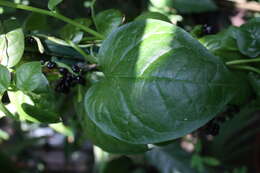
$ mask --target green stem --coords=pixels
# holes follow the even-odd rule
[[[229,61],[224,64],[228,65],[234,65],[247,63],[260,62],[260,58],[257,58],[253,59],[245,59],[237,60]]]
[[[230,66],[230,68],[238,69],[242,70],[246,70],[256,72],[256,73],[260,74],[260,69],[258,69],[254,67],[242,65],[240,66]]]
[[[93,21],[95,28],[97,29],[96,21],[95,14],[94,5],[95,7],[96,0],[92,0],[91,9],[91,17]]]
[[[86,54],[84,50],[82,49],[77,45],[71,41],[68,41],[68,44],[78,52],[84,57],[86,61],[88,61],[92,63],[97,63],[97,61],[93,56]]]
[[[98,37],[98,38],[103,40],[105,38],[101,34],[73,20],[55,12],[50,11],[34,7],[20,4],[17,4],[3,0],[0,0],[0,4],[1,6],[5,6],[7,7],[20,9],[24,10],[38,13],[50,16],[61,20],[65,22],[75,26],[92,35]]]

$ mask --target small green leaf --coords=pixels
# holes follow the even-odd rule
[[[45,30],[48,29],[47,19],[46,15],[44,15],[37,13],[33,13],[25,20],[24,25],[24,30],[29,31],[41,30]]]
[[[57,5],[61,3],[63,0],[49,0],[48,3],[48,8],[51,10],[55,10]]]
[[[55,123],[60,122],[60,120],[59,116],[56,115],[58,114],[51,111],[48,109],[42,109],[36,106],[29,105],[29,104],[24,103],[21,105],[24,111],[29,115],[37,120],[39,121],[37,122],[44,123]]]
[[[73,25],[69,24],[65,25],[60,31],[60,35],[62,39],[67,40],[71,40],[75,43],[79,43],[83,37],[84,33],[78,28]],[[80,19],[75,19],[75,22],[77,22],[87,27],[91,25],[91,23],[92,23],[90,19],[84,18],[78,18]]]
[[[7,68],[3,66],[0,64],[0,95],[4,93],[8,88],[10,84],[11,80],[11,76]]]
[[[60,122],[60,117],[58,113],[57,112],[57,102],[55,98],[55,93],[51,92],[50,92],[43,94],[38,94],[30,93],[26,94],[20,91],[16,91],[18,92],[8,92],[8,93],[11,103],[14,107],[19,116],[20,120],[24,121],[26,120],[31,122],[40,123],[56,123]]]
[[[241,26],[239,30],[236,33],[236,37],[238,46],[241,53],[252,58],[254,58],[260,55],[260,18],[256,18],[249,21],[249,22]]]
[[[143,13],[134,20],[140,20],[155,19],[160,20],[171,23],[170,19],[166,16],[165,15],[158,12],[148,12],[150,11],[146,12]]]
[[[18,67],[16,71],[15,78],[17,88],[23,91],[31,91],[35,90],[39,87],[42,87],[41,84],[46,83],[46,80],[41,70],[41,66],[40,62],[31,62],[23,64],[22,65]]]
[[[98,13],[95,19],[95,20],[97,27],[98,31],[105,36],[107,36],[114,30],[122,24],[124,18],[123,14],[119,11],[115,9],[111,9],[103,11],[99,13]]]
[[[12,67],[16,65],[20,60],[22,57],[24,50],[24,35],[22,29],[23,28],[17,27],[17,24],[15,20],[8,20],[10,21],[5,21],[3,26],[1,26],[2,31],[0,37],[0,64],[1,64],[8,67]]]

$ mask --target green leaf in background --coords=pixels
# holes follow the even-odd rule
[[[175,143],[168,145],[164,147],[157,147],[146,153],[145,156],[148,162],[157,168],[160,172],[161,173],[198,173],[197,171],[190,166],[191,159],[191,155],[180,148],[179,144],[176,141]]]
[[[60,120],[59,116],[56,115],[58,114],[51,111],[48,109],[42,109],[39,107],[30,105],[30,104],[23,103],[22,105],[21,105],[24,111],[29,115],[34,118],[38,120],[38,122],[43,123],[55,123],[60,122]]]
[[[3,66],[0,64],[0,95],[4,93],[8,88],[10,84],[11,80],[11,76],[10,73],[7,68]]]
[[[75,109],[77,112],[79,118],[82,125],[82,127],[87,138],[91,140],[94,144],[106,151],[111,153],[124,154],[132,154],[141,153],[147,151],[148,149],[146,145],[138,145],[126,143],[106,134],[99,129],[89,118],[87,114],[85,113],[83,103],[79,103],[75,102]]]
[[[107,36],[114,30],[120,26],[123,22],[124,17],[122,13],[118,10],[114,9],[108,9],[110,10],[106,10],[99,13],[97,15],[95,18],[96,25],[99,32],[105,36]]]
[[[251,141],[255,139],[255,135],[260,132],[260,127],[256,126],[259,121],[259,116],[252,116],[255,112],[260,111],[259,101],[253,101],[240,108],[240,112],[231,119],[222,124],[220,128],[220,132],[218,136],[215,136],[213,140],[207,144],[208,149],[207,152],[209,156],[216,158],[220,161],[225,163],[230,162],[237,160],[237,158],[242,157],[247,157],[250,152],[255,152],[253,147],[251,145]],[[250,127],[256,127],[254,128],[248,128]]]
[[[215,158],[211,157],[203,157],[203,161],[206,165],[211,166],[219,166],[220,165],[220,161]]]
[[[62,39],[67,40],[71,40],[75,43],[79,43],[80,41],[83,37],[84,33],[78,28],[73,25],[69,24],[65,25],[60,31],[60,35]],[[80,19],[75,19],[75,22],[77,22],[87,27],[91,25],[92,23],[93,22],[89,19],[85,18],[78,18]]]
[[[240,53],[236,42],[235,35],[237,31],[240,29],[232,26],[227,29],[215,35],[211,35],[200,38],[199,41],[212,53],[217,56],[222,60],[225,62],[239,59],[243,59],[247,58],[242,54]],[[247,76],[247,73],[242,72],[240,71],[236,71],[236,78],[240,78],[242,84],[244,85],[240,85],[240,94],[233,98],[232,102],[229,104],[241,105],[247,102],[250,97],[252,96],[252,92],[249,83]]]
[[[55,10],[56,6],[62,2],[64,0],[49,0],[48,3],[48,8],[51,10]]]
[[[37,13],[31,13],[33,14],[29,15],[27,19],[25,20],[24,25],[24,30],[26,31],[43,30],[49,29],[48,28],[47,19],[46,15],[44,15]]]
[[[166,16],[165,15],[158,12],[151,12],[147,11],[149,12],[145,12],[138,16],[135,20],[140,20],[155,19],[160,20],[171,23],[170,19]]]
[[[210,53],[197,41],[185,31],[175,25],[162,21],[150,19],[146,21],[141,20],[130,23],[121,27],[110,35],[103,43],[99,52],[98,59],[105,76],[103,80],[93,85],[88,91],[85,98],[85,109],[91,120],[103,131],[110,135],[129,143],[142,144],[157,143],[167,141],[178,138],[185,135],[202,126],[220,112],[224,110],[226,104],[230,102],[235,95],[240,94],[239,86],[244,85],[224,65],[221,60]]]
[[[16,71],[15,78],[17,88],[23,91],[32,91],[40,87],[44,87],[40,84],[43,84],[43,82],[46,86],[47,82],[46,79],[41,70],[41,66],[40,62],[31,62],[23,64],[22,65],[18,67]]]
[[[19,62],[23,55],[24,49],[24,35],[21,27],[17,24],[16,20],[7,20],[1,25],[0,40],[0,64],[1,64],[8,67],[12,67],[16,65]]]
[[[236,37],[238,46],[241,53],[252,58],[254,58],[260,55],[260,16],[259,18],[255,18],[251,20],[247,23],[241,26],[239,30],[236,33]]]
[[[260,76],[259,74],[249,73],[249,80],[251,84],[251,85],[253,88],[258,98],[260,98]]]
[[[18,92],[8,92],[9,97],[12,105],[16,108],[16,112],[17,112],[20,118],[20,120],[24,121],[26,120],[31,122],[40,123],[56,123],[60,121],[60,117],[58,113],[57,112],[57,103],[55,98],[55,94],[51,92],[43,94],[37,94],[31,93],[25,94],[20,91],[16,91]]]
[[[179,11],[181,13],[200,13],[209,11],[213,11],[217,10],[217,7],[213,0],[150,0],[150,1],[155,7],[159,8],[172,7]]]

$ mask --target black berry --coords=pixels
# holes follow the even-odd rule
[[[47,68],[50,69],[54,69],[57,65],[55,62],[49,61],[47,63]]]
[[[61,78],[58,82],[55,88],[55,89],[56,92],[60,92],[65,94],[70,92],[70,85],[68,81],[67,82],[66,78]]]
[[[76,83],[83,85],[85,84],[85,79],[81,76],[76,76],[75,79]]]
[[[26,42],[30,44],[32,44],[36,43],[35,39],[33,37],[29,36],[30,37],[26,37]]]
[[[214,34],[216,33],[215,28],[212,26],[210,26],[206,24],[204,25],[203,26],[203,32],[202,30],[203,34],[203,35],[207,35]]]
[[[59,72],[61,75],[65,75],[64,76],[68,74],[68,70],[65,68],[61,68],[63,67],[59,68]]]
[[[79,66],[75,64],[71,67],[71,68],[74,73],[79,73],[81,70]]]

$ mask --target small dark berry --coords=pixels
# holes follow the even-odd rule
[[[74,73],[79,73],[81,70],[79,66],[75,64],[74,65],[73,64],[71,68]]]
[[[54,62],[49,61],[48,63],[47,61],[47,68],[49,69],[53,69],[58,65]]]
[[[85,79],[81,76],[76,76],[75,79],[76,83],[83,85],[85,84]]]
[[[68,74],[68,70],[65,68],[61,68],[63,67],[59,68],[59,72],[61,75],[65,75],[64,76]]]
[[[206,24],[204,25],[203,26],[203,34],[206,35],[215,34],[216,32],[214,27],[212,26],[210,26]]]
[[[29,36],[30,37],[26,37],[26,41],[31,44],[32,44],[36,43],[35,39],[33,37]]]
[[[55,88],[56,93],[57,92],[64,93],[65,94],[70,92],[70,89],[68,85],[63,78],[59,80]]]

